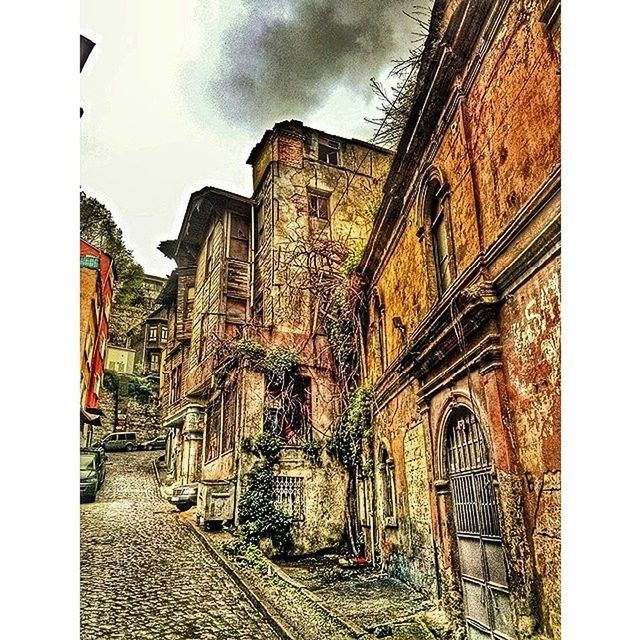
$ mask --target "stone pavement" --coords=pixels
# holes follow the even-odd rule
[[[159,497],[152,461],[159,456],[158,452],[108,453],[106,480],[95,503],[81,505],[81,640],[271,640],[277,637],[271,628],[236,585],[178,519],[178,512]]]
[[[360,628],[372,631],[378,627],[391,625],[434,610],[433,606],[423,595],[398,580],[376,570],[368,568],[342,568],[338,566],[338,557],[332,554],[325,554],[296,559],[276,560],[277,565],[302,586],[319,597],[325,607],[350,624]]]

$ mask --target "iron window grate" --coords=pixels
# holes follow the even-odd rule
[[[304,486],[302,477],[282,476],[276,476],[275,481],[275,500],[276,504],[284,514],[290,517],[295,521],[302,521],[305,519],[304,508]]]

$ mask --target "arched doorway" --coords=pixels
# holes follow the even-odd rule
[[[488,447],[475,415],[465,406],[458,406],[451,413],[446,424],[446,464],[451,492],[468,636],[469,640],[512,640],[515,636],[509,593],[505,556],[503,550],[496,492],[494,487]]]

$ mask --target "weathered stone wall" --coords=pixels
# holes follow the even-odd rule
[[[158,396],[154,397],[147,403],[141,403],[133,397],[124,397],[120,396],[118,400],[118,415],[126,414],[126,425],[117,430],[122,431],[136,431],[137,442],[141,442],[159,435],[163,435],[167,432],[162,426],[162,421]],[[115,394],[102,387],[100,399],[101,408],[105,415],[102,418],[102,426],[94,428],[94,442],[114,431],[115,407]]]
[[[529,533],[532,537],[536,568],[542,587],[541,606],[555,637],[560,635],[560,453],[560,259],[556,258],[543,267],[514,293],[501,312],[506,387],[512,409],[512,417],[522,474],[525,480],[524,503],[524,515]]]
[[[378,487],[377,540],[382,558],[396,574],[423,588],[436,576],[444,605],[462,621],[464,617],[450,493],[443,463],[443,421],[456,401],[469,404],[485,431],[491,451],[518,638],[530,638],[534,632],[559,639],[560,507],[559,250],[558,219],[559,215],[560,103],[558,40],[539,19],[545,2],[497,3],[505,9],[494,30],[481,35],[479,47],[454,83],[454,89],[432,137],[424,142],[422,159],[412,171],[398,223],[370,251],[381,260],[371,266],[367,373],[376,393],[374,428],[376,446],[385,442],[394,461],[398,524],[385,523],[380,512],[380,469],[374,465]],[[427,176],[437,176],[446,197],[445,217],[450,223],[457,277],[444,294],[438,294],[429,213],[422,209]],[[387,365],[383,372],[373,312],[378,295],[383,308],[382,319]],[[469,299],[486,306],[467,321],[461,311]],[[433,540],[433,545],[415,544],[418,529]],[[461,2],[448,2],[445,21]],[[484,287],[488,291],[485,303],[476,295]],[[417,434],[424,435],[424,450],[420,450]]]
[[[374,424],[374,463],[378,508],[376,513],[377,537],[383,563],[393,574],[427,593],[433,598],[437,597],[433,535],[429,491],[432,484],[428,476],[428,462],[431,456],[422,421],[416,402],[417,397],[415,388],[410,387],[395,397],[376,414]],[[392,519],[383,517],[383,491],[379,457],[381,444],[386,448],[393,462],[394,472],[396,517]]]

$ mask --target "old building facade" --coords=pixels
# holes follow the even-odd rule
[[[559,1],[436,1],[412,111],[400,142],[361,265],[368,298],[366,378],[374,391],[372,478],[362,477],[361,506],[369,551],[394,573],[428,593],[471,638],[560,638],[560,310]]]
[[[140,324],[131,328],[127,335],[127,344],[129,348],[134,350],[135,354],[134,368],[137,374],[159,376],[161,354],[167,343],[168,331],[167,313],[165,308],[161,307],[151,312]]]
[[[179,267],[169,280],[178,286],[163,293],[169,316],[169,338],[163,375],[163,400],[167,405],[165,425],[170,431],[174,452],[168,451],[177,482],[200,481],[203,503],[198,508],[204,520],[219,518],[214,509],[221,508],[227,519],[239,522],[238,502],[247,476],[257,463],[256,448],[265,435],[275,437],[282,447],[274,472],[276,499],[283,512],[293,518],[293,552],[306,553],[340,544],[344,531],[346,476],[341,466],[325,449],[336,414],[335,386],[326,334],[319,319],[322,313],[308,283],[321,272],[308,269],[309,247],[315,244],[363,245],[392,155],[387,151],[362,142],[325,134],[290,120],[267,131],[248,159],[253,169],[255,191],[251,200],[210,187],[192,195],[178,240],[161,245],[162,250],[175,259]],[[172,319],[181,307],[178,298],[188,300],[191,287],[190,334],[183,347],[173,346]],[[292,369],[276,377],[252,358],[260,350],[265,358],[294,358]],[[210,504],[209,495],[227,495],[226,506]],[[190,269],[181,291],[176,278]]]
[[[109,328],[109,321],[115,276],[111,256],[81,239],[80,246],[80,407],[81,411],[80,426],[80,441],[82,446],[88,446],[92,439],[93,427],[100,423],[100,395]]]

